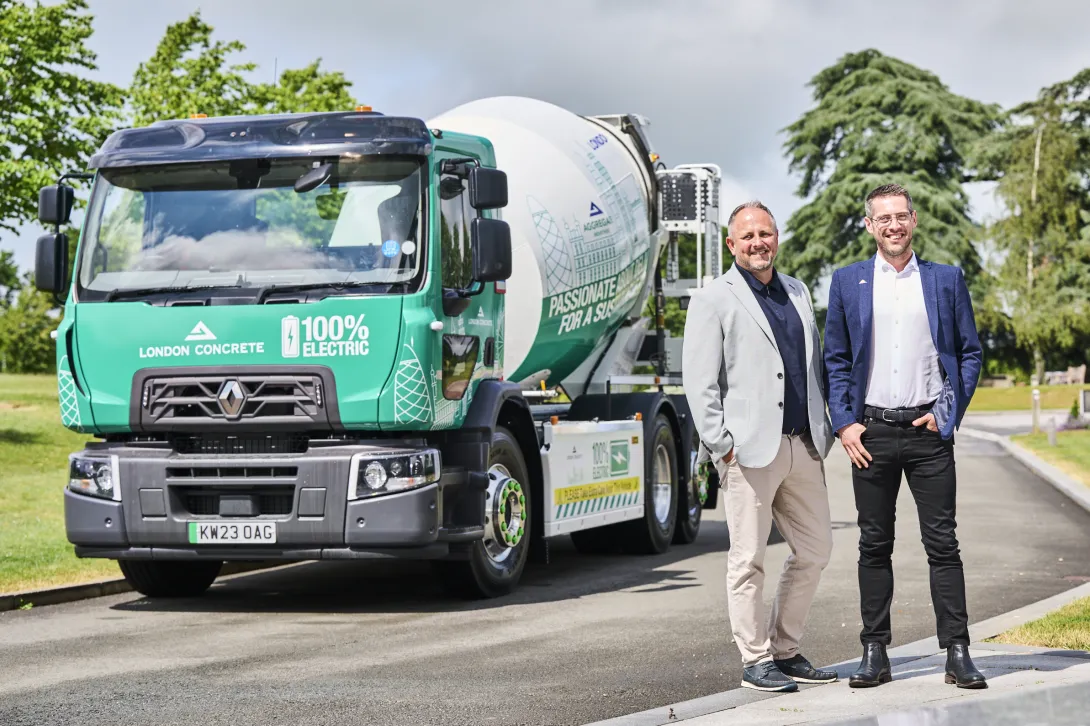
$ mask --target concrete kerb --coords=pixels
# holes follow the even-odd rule
[[[768,694],[740,688],[736,688],[716,694],[595,723],[587,726],[666,726],[697,717],[732,709],[743,705],[773,698],[791,698],[790,694]],[[1013,611],[970,625],[970,634],[974,651],[995,649],[999,646],[983,642],[1017,626],[1037,619],[1073,601],[1090,596],[1090,582]],[[895,666],[930,657],[941,652],[936,636],[888,649],[888,656]],[[843,680],[858,666],[858,658],[823,667],[836,671]],[[1002,650],[1022,650],[1017,646],[1003,645]],[[804,690],[824,686],[801,686]],[[907,708],[915,704],[904,704]]]
[[[25,591],[0,595],[0,612],[19,609],[28,605],[35,607],[60,604],[93,598],[131,592],[133,588],[122,578],[117,579],[107,579],[73,585]],[[273,563],[227,562],[224,566],[220,576],[215,582],[223,582],[252,572],[297,565],[301,563]]]
[[[1090,488],[1076,480],[1023,447],[1012,441],[1010,437],[962,426],[957,433],[974,438],[991,441],[1001,446],[1012,456],[1056,489],[1090,513]]]

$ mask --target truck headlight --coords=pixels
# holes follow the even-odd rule
[[[350,500],[390,493],[423,486],[440,480],[440,455],[438,451],[430,449],[403,454],[384,454],[372,455],[364,453],[357,454],[352,458],[348,494]]]
[[[85,495],[106,499],[120,501],[121,495],[118,479],[118,461],[116,456],[110,456],[98,457],[78,454],[74,454],[69,456],[70,462],[68,487],[71,491]]]
[[[382,488],[388,479],[388,475],[385,467],[379,462],[373,461],[367,465],[364,471],[364,477],[368,488],[372,490],[377,490]]]

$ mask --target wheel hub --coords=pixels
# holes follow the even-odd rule
[[[652,489],[654,510],[656,519],[661,526],[666,527],[668,523],[672,494],[673,479],[669,455],[665,446],[659,443],[655,450],[654,480]]]
[[[498,562],[505,560],[522,541],[525,529],[525,493],[520,483],[512,477],[504,466],[498,464],[492,466],[488,473],[489,481],[485,502],[485,523],[484,546],[491,560]]]

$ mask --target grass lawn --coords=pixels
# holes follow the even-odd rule
[[[57,397],[57,385],[55,376],[0,375],[0,529],[0,594],[46,586],[71,584],[120,575],[116,562],[105,560],[76,558],[65,534],[63,504],[63,488],[66,480],[68,454],[81,448],[88,437],[70,432],[61,425]]]
[[[1041,458],[1090,487],[1090,430],[1057,431],[1057,444],[1054,448],[1048,442],[1047,433],[1016,435],[1012,440],[1032,451]]]
[[[977,388],[968,409],[970,413],[977,412],[1031,410],[1032,404],[1032,388],[1027,386],[1008,388]],[[1064,386],[1040,386],[1042,410],[1070,409],[1072,405],[1077,399],[1079,390],[1090,389],[1090,385],[1066,385]]]
[[[990,640],[994,642],[1041,647],[1080,650],[1090,650],[1090,598],[1085,598],[1069,604],[1037,620],[1018,627]]]

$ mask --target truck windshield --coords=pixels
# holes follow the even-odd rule
[[[420,282],[422,211],[421,166],[419,160],[367,157],[348,159],[323,159],[330,176],[316,188],[296,192],[297,179],[321,166],[315,159],[252,159],[223,163],[191,164],[102,170],[98,176],[88,212],[77,281],[80,298],[92,300],[131,299],[145,293],[183,293],[186,289],[233,288],[253,289],[256,300],[280,287],[374,288],[376,292],[414,290]]]

